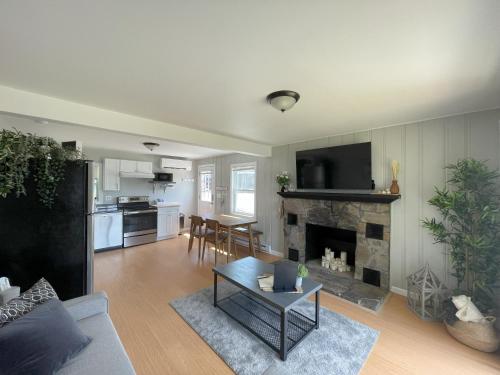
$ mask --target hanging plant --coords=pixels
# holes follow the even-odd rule
[[[65,149],[53,139],[48,137],[40,137],[29,133],[25,134],[19,131],[2,129],[0,133],[0,196],[5,197],[13,192],[17,196],[26,195],[26,189],[24,185],[26,179],[31,173],[34,179],[40,202],[47,207],[51,208],[57,195],[57,188],[64,178],[65,165],[67,161],[82,160],[83,155],[78,151]]]

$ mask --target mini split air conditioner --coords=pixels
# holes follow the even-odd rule
[[[167,169],[174,169],[190,171],[192,170],[192,161],[188,160],[183,160],[167,158],[162,158],[161,161],[161,167]]]

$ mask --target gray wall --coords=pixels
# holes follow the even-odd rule
[[[446,179],[445,165],[455,162],[459,158],[471,157],[487,161],[492,168],[498,168],[500,139],[499,131],[500,109],[469,114],[345,135],[324,138],[312,141],[281,146],[273,148],[271,171],[272,176],[283,170],[290,171],[295,187],[295,151],[300,150],[369,141],[372,141],[372,155],[373,175],[377,188],[390,187],[391,177],[390,162],[394,159],[400,161],[401,169],[399,180],[402,199],[392,204],[391,269],[391,285],[406,290],[406,276],[414,272],[428,262],[438,277],[451,287],[454,282],[449,274],[451,270],[443,246],[434,244],[431,236],[421,226],[421,218],[435,216],[435,211],[425,202],[434,195],[434,186],[444,187]],[[283,249],[283,235],[281,221],[278,213],[280,201],[278,194],[273,193],[268,197],[258,197],[271,206],[271,243],[273,249]],[[273,192],[278,187],[273,183]]]
[[[101,203],[107,203],[103,198],[107,196],[111,197],[114,203],[117,196],[140,195],[150,196],[151,200],[160,198],[166,201],[173,202],[179,202],[181,206],[180,210],[188,216],[194,212],[193,197],[195,186],[193,172],[168,170],[168,172],[173,172],[176,183],[174,187],[168,187],[165,193],[162,188],[153,193],[153,185],[145,179],[125,178],[121,178],[120,183],[120,191],[116,192],[108,191],[102,192],[102,182],[100,194]],[[153,172],[166,172],[160,168],[160,157],[119,151],[90,148],[84,146],[83,151],[87,159],[90,159],[102,163],[104,158],[110,158],[126,160],[149,161],[153,163]],[[101,166],[101,176],[102,174],[102,164]]]

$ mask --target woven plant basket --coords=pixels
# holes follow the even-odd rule
[[[460,342],[474,349],[485,352],[495,352],[499,346],[499,341],[494,326],[496,319],[495,317],[490,316],[485,318],[486,322],[479,323],[471,322],[465,322],[458,320],[451,324],[449,324],[445,321],[446,328],[451,335]]]

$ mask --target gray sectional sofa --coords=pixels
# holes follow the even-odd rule
[[[80,353],[75,357],[66,363],[64,367],[56,373],[59,375],[93,375],[97,374],[116,375],[134,375],[135,371],[119,338],[108,313],[108,299],[104,291],[90,295],[81,297],[66,301],[63,303],[70,314],[77,322],[77,324],[84,333],[92,338],[92,342]]]

